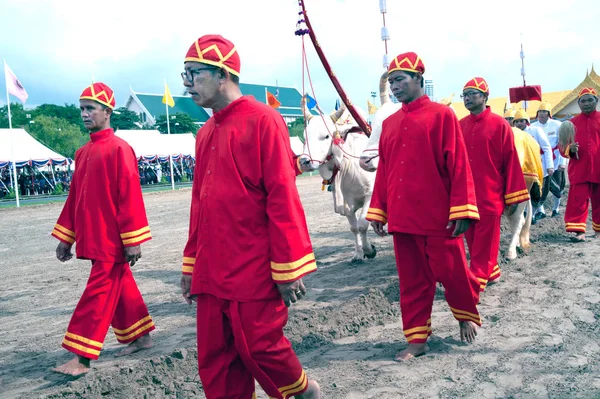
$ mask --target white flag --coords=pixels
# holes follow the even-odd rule
[[[20,99],[23,104],[28,99],[28,95],[21,83],[13,72],[8,65],[4,61],[6,86],[9,93],[15,96]]]

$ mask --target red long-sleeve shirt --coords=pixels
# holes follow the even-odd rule
[[[151,235],[145,210],[140,183],[137,161],[133,150],[128,143],[115,135],[111,128],[90,135],[90,141],[78,150],[75,157],[75,170],[67,200],[51,235],[68,244],[76,243],[76,257],[83,259],[90,259],[108,262],[125,262],[124,247],[138,245],[151,239]]]
[[[589,183],[600,183],[600,112],[593,111],[588,115],[581,113],[570,120],[575,126],[575,136],[574,141],[579,144],[578,155],[578,159],[570,156],[570,146],[567,146],[562,153],[566,158],[570,158],[568,168],[569,180],[570,184]]]
[[[460,124],[465,142],[475,185],[477,204],[480,214],[485,215],[502,215],[505,205],[511,205],[529,200],[529,195],[516,148],[512,129],[506,120],[500,116],[492,113],[489,105],[483,112],[477,115],[469,115],[460,120]]]
[[[192,275],[192,294],[207,293],[221,298],[240,301],[252,301],[278,297],[276,283],[292,282],[316,270],[316,263],[311,244],[304,212],[296,186],[297,162],[291,150],[288,129],[279,113],[250,97],[242,97],[213,115],[198,132],[196,142],[196,164],[193,184],[189,237],[184,253],[182,273]]]
[[[389,223],[388,231],[423,235],[451,236],[453,229],[447,229],[449,220],[466,219],[479,220],[473,180],[462,135],[458,121],[452,110],[444,105],[433,102],[425,95],[408,104],[403,104],[402,108],[384,121],[379,146],[379,161],[373,195],[367,215],[368,220]]]

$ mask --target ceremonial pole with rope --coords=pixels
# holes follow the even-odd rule
[[[348,110],[363,132],[370,137],[371,129],[365,120],[357,111],[343,89],[324,54],[312,27],[304,4],[304,0],[299,0],[299,16],[300,16],[295,34],[302,37],[307,34],[308,34],[321,61],[331,81],[343,102]],[[303,43],[303,57],[305,57],[304,41]]]

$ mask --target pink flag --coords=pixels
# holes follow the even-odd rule
[[[17,97],[23,104],[28,99],[28,95],[21,83],[13,72],[8,65],[4,61],[5,72],[5,76],[7,91],[11,94]]]

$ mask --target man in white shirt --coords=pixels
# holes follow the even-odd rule
[[[552,157],[552,149],[548,137],[542,128],[533,126],[530,126],[530,120],[526,110],[520,109],[516,111],[514,118],[514,126],[530,134],[540,146],[541,157],[544,174],[544,179],[543,188],[550,184],[548,181],[554,173],[554,165]],[[543,207],[544,193],[542,193],[542,198],[539,204],[538,209],[533,212],[532,224],[536,224],[537,220],[544,218]]]
[[[551,111],[551,104],[547,102],[542,102],[537,112],[537,121],[530,125],[534,127],[539,127],[543,129],[547,136],[553,151],[553,159],[554,173],[551,179],[547,179],[546,183],[543,189],[542,201],[538,212],[545,214],[543,204],[549,191],[553,193],[553,206],[552,217],[559,215],[560,199],[563,193],[565,184],[565,172],[568,160],[560,154],[558,147],[558,130],[562,122],[552,118]]]

